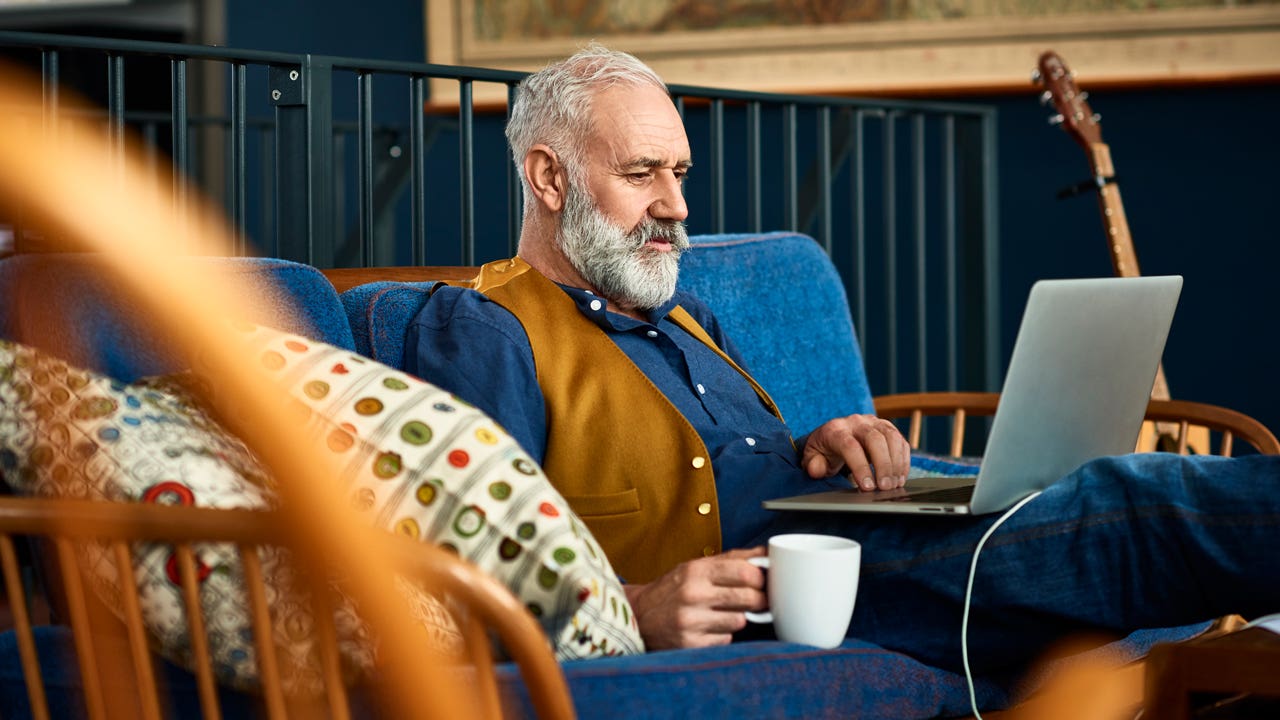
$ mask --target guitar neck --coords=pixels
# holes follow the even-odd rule
[[[1109,253],[1115,274],[1121,277],[1133,277],[1141,275],[1136,253],[1125,214],[1118,185],[1113,182],[1107,182],[1099,188],[1098,198],[1109,248]],[[1089,144],[1090,164],[1097,178],[1114,178],[1115,173],[1108,145],[1100,141]]]

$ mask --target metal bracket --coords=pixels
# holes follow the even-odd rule
[[[271,65],[269,69],[269,80],[271,104],[275,106],[300,106],[305,105],[303,79],[301,66],[281,66]]]

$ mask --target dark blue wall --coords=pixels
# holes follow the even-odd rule
[[[1270,376],[1277,356],[1277,229],[1272,214],[1280,194],[1274,168],[1280,167],[1280,146],[1271,127],[1280,113],[1280,86],[1256,86],[1112,91],[1092,89],[1091,106],[1102,115],[1103,139],[1110,145],[1144,274],[1182,273],[1187,281],[1166,354],[1166,370],[1175,396],[1218,403],[1249,413],[1280,431],[1280,383]],[[1047,113],[1035,100],[1037,91],[1029,85],[1025,95],[953,98],[995,106],[999,114],[999,193],[1005,353],[1009,352],[1029,286],[1038,278],[1109,275],[1111,271],[1099,213],[1091,195],[1056,201],[1056,190],[1086,178],[1088,168],[1083,152],[1068,136],[1046,124]],[[228,44],[237,47],[414,61],[426,58],[421,0],[367,0],[358,4],[333,0],[259,2],[228,0]],[[505,195],[505,180],[476,190],[481,198]]]
[[[1275,431],[1280,430],[1280,383],[1273,377],[1277,356],[1277,261],[1280,257],[1275,211],[1280,192],[1275,173],[1280,164],[1280,149],[1271,120],[1280,109],[1280,85],[1091,92],[1089,103],[1102,117],[1103,139],[1110,147],[1143,274],[1183,274],[1186,283],[1164,358],[1173,396],[1222,404],[1253,415]],[[1064,133],[1047,125],[1047,114],[1029,91],[1026,97],[974,98],[998,107],[1000,128],[1000,207],[1006,346],[1010,349],[1021,305],[1031,284],[1038,278],[1103,275],[1112,272],[1094,195],[1056,201],[1056,189],[1086,178],[1089,170],[1083,150]]]

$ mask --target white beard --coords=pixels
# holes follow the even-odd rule
[[[614,224],[601,211],[589,195],[570,183],[567,191],[565,206],[557,231],[557,241],[562,251],[581,277],[606,299],[622,307],[649,311],[667,302],[674,294],[678,277],[679,256],[690,247],[684,223],[668,220],[661,220],[648,216],[630,232]],[[670,252],[660,252],[647,247],[647,241],[661,237],[670,243]]]

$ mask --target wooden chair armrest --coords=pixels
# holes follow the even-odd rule
[[[889,419],[908,417],[910,421],[907,433],[907,438],[912,448],[919,450],[924,416],[948,415],[952,417],[950,452],[951,457],[960,457],[963,453],[966,416],[988,416],[994,414],[999,400],[999,394],[986,392],[931,392],[927,393],[908,393],[884,395],[873,398],[874,405],[879,416]]]
[[[480,268],[469,266],[387,266],[383,267],[322,269],[321,273],[327,278],[339,293],[359,285],[377,281],[418,282],[435,281],[465,282],[474,279]]]

